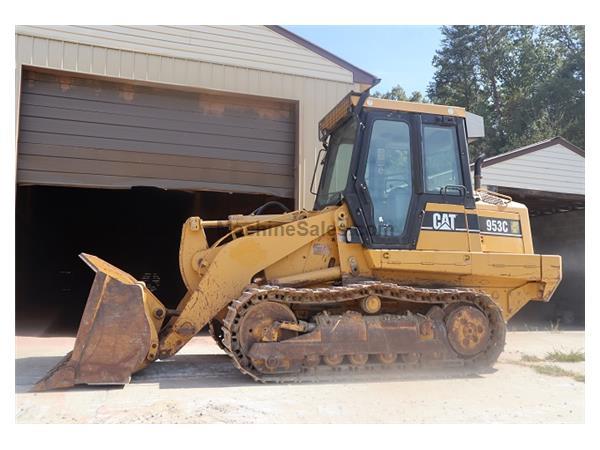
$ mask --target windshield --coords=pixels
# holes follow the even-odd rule
[[[353,118],[337,129],[329,138],[329,145],[325,161],[325,166],[322,180],[317,197],[317,203],[322,206],[338,203],[341,193],[345,188],[348,180],[350,165],[356,132],[356,119]]]

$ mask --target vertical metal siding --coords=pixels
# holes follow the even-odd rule
[[[323,57],[263,26],[84,26],[17,26],[17,34],[42,38],[39,43],[43,45],[46,39],[85,44],[89,46],[100,46],[141,53],[165,55],[181,59],[191,59],[237,67],[245,67],[254,69],[314,77],[330,80],[352,82],[352,74]],[[35,49],[34,54],[45,54],[44,49]]]

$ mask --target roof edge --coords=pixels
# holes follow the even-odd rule
[[[353,82],[356,83],[374,85],[381,79],[339,57],[302,37],[278,25],[264,25],[269,29],[285,37],[310,50],[353,73]]]
[[[483,162],[482,167],[486,167],[526,154],[540,150],[554,145],[559,144],[579,155],[585,158],[585,151],[571,142],[560,136],[558,136],[553,138],[516,149],[491,157]]]

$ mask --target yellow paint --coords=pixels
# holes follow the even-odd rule
[[[365,102],[364,107],[367,108],[392,110],[397,111],[423,113],[447,116],[462,117],[466,116],[465,108],[460,107],[434,104],[393,100],[369,97]],[[352,96],[352,104],[355,105],[358,103],[359,96]]]
[[[523,243],[523,239],[516,237],[511,237],[481,234],[481,247],[482,251],[500,251],[508,253],[524,253]]]
[[[513,202],[499,206],[478,202],[475,209],[467,210],[461,205],[427,204],[426,211],[443,211],[461,214],[479,214],[489,217],[520,220],[523,238],[482,235],[476,232],[446,232],[421,230],[416,250],[366,249],[360,244],[348,244],[345,240],[345,231],[353,225],[347,206],[329,207],[322,211],[297,211],[278,218],[270,216],[262,222],[260,217],[239,216],[217,225],[228,224],[232,231],[217,244],[207,249],[202,227],[196,228],[197,220],[189,219],[183,227],[180,257],[183,275],[189,290],[178,307],[179,315],[170,319],[168,330],[160,339],[160,357],[173,355],[206,323],[220,313],[258,276],[266,283],[278,279],[296,280],[303,285],[328,285],[332,276],[346,280],[372,278],[405,285],[463,287],[479,289],[490,295],[501,308],[506,319],[511,317],[530,300],[547,301],[560,281],[561,265],[560,256],[544,256],[533,254],[527,212],[524,206]]]
[[[427,203],[425,210],[428,211],[440,211],[445,212],[460,213],[464,214],[466,210],[463,205],[459,205],[439,203]],[[468,211],[473,212],[473,209]]]
[[[441,231],[421,230],[417,244],[417,250],[424,250],[463,251],[469,250],[469,237],[467,232],[449,232]]]
[[[342,274],[339,266],[333,266],[333,267],[307,272],[296,273],[296,274],[279,278],[268,278],[270,283],[279,286],[302,286],[339,280]]]
[[[198,253],[208,248],[206,237],[204,229],[200,224],[201,222],[199,217],[189,217],[182,226],[182,230],[180,243],[179,262],[180,272],[183,280],[188,290],[193,290],[199,280],[198,274],[194,267],[198,262],[201,256],[193,257]]]

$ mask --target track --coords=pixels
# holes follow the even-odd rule
[[[506,325],[499,308],[490,297],[479,291],[468,289],[430,289],[402,286],[391,283],[373,282],[336,287],[311,289],[307,288],[282,288],[275,286],[252,287],[248,289],[236,300],[230,304],[227,315],[223,323],[223,344],[239,370],[258,381],[267,382],[288,382],[321,381],[345,379],[358,379],[380,375],[384,376],[392,371],[412,371],[420,369],[458,369],[463,371],[476,372],[490,367],[502,352],[505,340]],[[311,367],[304,367],[295,373],[282,373],[272,374],[259,371],[244,352],[240,344],[240,323],[252,306],[265,302],[273,302],[293,307],[306,306],[317,307],[322,311],[365,299],[373,294],[384,300],[404,305],[413,304],[417,307],[437,306],[447,312],[460,306],[472,305],[484,314],[489,322],[489,338],[484,349],[471,357],[467,357],[446,353],[443,358],[432,358],[428,355],[417,353],[418,357],[388,364],[373,361],[371,357],[364,365],[342,363],[334,367],[322,364]],[[412,317],[409,311],[408,316],[387,315],[381,320],[400,320],[405,317]]]
[[[208,322],[208,330],[210,335],[221,350],[228,352],[227,348],[223,342],[223,333],[220,322],[214,319]]]

